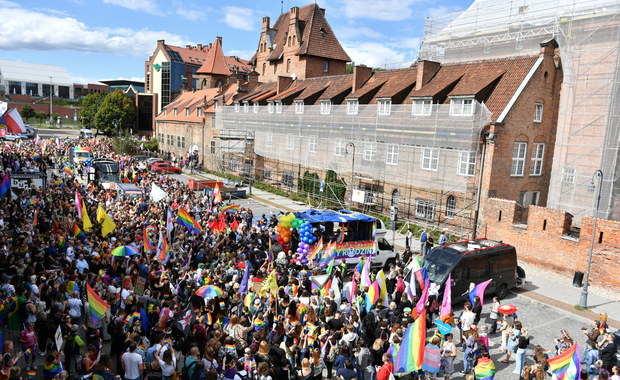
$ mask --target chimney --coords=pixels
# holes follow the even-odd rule
[[[197,44],[197,50],[201,51],[203,47],[203,45],[201,44]]]
[[[295,6],[296,7],[292,7],[290,11],[290,24],[292,24],[296,23],[298,19],[299,7]]]
[[[256,71],[252,71],[252,72],[248,74],[248,78],[247,91],[248,93],[252,91],[257,87],[258,83],[258,79],[259,75]]]
[[[216,36],[216,41],[219,41],[220,45],[222,45],[222,37],[218,36]]]
[[[325,9],[323,8],[319,8],[319,9],[323,16],[325,16]]]
[[[555,51],[559,46],[555,40],[556,39],[551,39],[540,44],[540,54],[541,56],[546,55],[553,57],[555,55]]]
[[[163,40],[157,40],[157,43],[160,44],[165,44],[165,40],[161,39]]]
[[[353,76],[352,93],[355,93],[358,89],[362,87],[365,82],[371,77],[372,73],[372,68],[368,67],[359,66],[355,66],[353,72]]]
[[[284,91],[292,84],[293,80],[291,77],[285,76],[278,76],[277,85],[277,94],[279,94]]]
[[[270,27],[270,18],[268,17],[263,17],[262,22],[262,33],[265,33]]]
[[[440,63],[432,61],[420,60],[417,64],[416,79],[415,86],[415,90],[420,90],[424,85],[430,81],[432,77],[436,74],[440,67]]]

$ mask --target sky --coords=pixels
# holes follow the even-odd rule
[[[250,0],[217,2],[210,0],[0,0],[0,18],[3,22],[0,34],[0,58],[10,60],[66,66],[74,83],[93,83],[106,79],[121,79],[144,80],[144,63],[155,49],[157,40],[163,39],[169,44],[181,46],[212,43],[216,36],[222,36],[225,54],[250,59],[258,44],[262,17],[270,16],[272,26],[280,13],[281,5],[286,12],[291,7],[309,5],[313,0]],[[472,0],[317,0],[318,5],[326,9],[327,19],[344,48],[356,63],[376,67],[403,67],[415,60],[423,37],[425,19],[464,10],[471,4]]]

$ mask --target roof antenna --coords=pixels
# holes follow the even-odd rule
[[[281,0],[281,14],[283,14],[283,4],[284,0]]]

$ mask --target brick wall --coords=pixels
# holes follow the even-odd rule
[[[571,277],[575,271],[586,272],[594,218],[584,217],[581,222],[581,229],[579,239],[566,236],[572,224],[572,215],[563,211],[536,206],[529,206],[527,225],[513,224],[519,207],[514,201],[492,198],[484,201],[483,224],[480,234],[492,239],[501,240],[516,247],[519,260],[549,270]],[[590,283],[602,287],[613,289],[620,289],[620,279],[617,275],[620,271],[620,222],[598,219],[593,253]]]

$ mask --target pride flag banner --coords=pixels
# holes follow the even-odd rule
[[[202,228],[194,218],[184,209],[180,207],[177,216],[177,221],[191,231],[195,233],[199,233],[202,229]]]
[[[4,176],[0,185],[0,197],[1,197],[9,191],[11,187],[11,183],[9,174],[7,172]]]
[[[574,344],[573,346],[556,357],[548,359],[551,372],[556,375],[559,380],[580,380],[580,361],[578,345]]]
[[[399,374],[405,374],[417,371],[420,369],[424,360],[424,351],[426,339],[426,310],[424,309],[421,315],[407,329],[404,335],[399,349],[394,361],[394,373]]]
[[[480,298],[480,305],[483,306],[484,304],[484,293],[486,288],[492,281],[492,279],[490,279],[486,281],[478,284],[469,292],[469,299],[472,305],[476,304],[475,303],[473,298],[478,297]]]
[[[228,206],[222,207],[220,208],[220,212],[236,213],[240,207],[240,205],[230,205]]]
[[[475,379],[480,380],[492,380],[496,372],[496,369],[493,361],[490,358],[482,357],[478,359],[478,362],[474,369]]]
[[[88,282],[87,285],[87,296],[89,305],[89,309],[93,323],[99,322],[106,312],[111,306],[105,302],[102,298],[97,295]]]
[[[148,236],[148,233],[146,224],[144,224],[143,227],[142,236],[143,234],[143,244],[144,248],[143,248],[146,253],[152,252],[153,248]]]
[[[86,236],[76,223],[74,221],[73,226],[74,237],[79,239],[83,242],[86,238]]]

